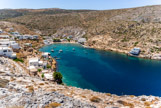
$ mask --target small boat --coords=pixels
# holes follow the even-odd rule
[[[56,60],[60,60],[60,58],[56,58]]]
[[[63,52],[63,50],[59,50],[59,52]]]
[[[75,51],[75,48],[74,48],[71,50]]]
[[[53,48],[51,51],[52,52],[54,52]]]

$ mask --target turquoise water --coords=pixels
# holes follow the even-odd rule
[[[70,86],[74,86],[87,89],[91,89],[97,91],[115,94],[120,95],[150,95],[161,96],[161,61],[142,59],[131,57],[125,55],[112,52],[102,51],[97,50],[93,49],[85,48],[79,45],[75,44],[52,44],[54,45],[46,46],[40,49],[40,51],[45,52],[50,52],[51,56],[56,57],[61,59],[56,61],[58,62],[57,67],[58,65],[57,71],[60,71],[63,75],[63,82],[68,85]],[[62,53],[58,53],[61,48],[63,51]],[[71,50],[75,47],[75,51]],[[55,52],[51,52],[53,48]]]

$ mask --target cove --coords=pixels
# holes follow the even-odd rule
[[[148,95],[161,96],[161,61],[143,59],[134,57],[130,57],[125,55],[113,52],[107,51],[103,51],[87,48],[82,47],[81,45],[75,44],[61,44],[57,43],[59,44],[48,45],[50,46],[45,46],[40,49],[40,51],[45,52],[50,52],[52,57],[56,57],[55,56],[61,60],[57,60],[57,71],[61,72],[63,75],[63,81],[66,85],[71,86],[73,86],[85,89],[90,89],[96,91],[110,93],[120,95],[137,95],[135,96],[144,95]],[[59,50],[63,50],[63,52],[59,53]],[[51,52],[52,49],[54,49],[54,52]],[[72,51],[74,47],[75,51]]]

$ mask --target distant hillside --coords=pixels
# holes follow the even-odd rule
[[[56,14],[67,13],[82,12],[88,12],[93,10],[69,10],[54,8],[51,9],[1,9],[0,12],[0,19],[4,19],[13,18],[26,15],[40,15],[38,14],[42,15],[43,13],[43,15],[48,14]]]
[[[130,49],[134,47],[138,47],[142,48],[142,56],[152,57],[153,54],[159,54],[161,51],[161,6],[145,6],[147,7],[132,8],[128,9],[110,10],[97,11],[85,10],[64,10],[60,9],[26,10],[16,10],[16,12],[24,13],[18,17],[8,19],[6,20],[15,23],[24,25],[31,30],[40,30],[42,33],[42,35],[54,35],[58,36],[69,35],[74,34],[74,36],[78,34],[82,35],[88,39],[87,45],[96,48],[108,50],[115,50],[121,52],[125,52],[127,53]]]

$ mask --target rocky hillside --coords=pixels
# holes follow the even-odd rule
[[[33,77],[29,76],[27,72],[21,67],[19,62],[15,62],[12,60],[7,58],[1,57],[0,58],[0,108],[57,108],[110,108],[115,108],[113,107],[122,108],[159,108],[161,105],[161,99],[160,97],[150,96],[138,96],[130,95],[118,96],[113,94],[107,93],[103,93],[95,92],[90,90],[67,86],[63,85],[59,85],[52,81],[45,81],[38,77]]]
[[[23,25],[32,30],[37,30],[41,31],[42,35],[52,35],[61,37],[65,35],[67,36],[72,34],[75,35],[80,33],[81,37],[84,37],[88,39],[86,45],[95,48],[107,50],[112,50],[125,53],[129,52],[131,48],[136,47],[141,47],[142,51],[140,56],[150,58],[156,59],[160,58],[161,46],[161,39],[160,41],[161,33],[161,6],[146,6],[148,7],[143,7],[127,9],[114,10],[94,11],[83,10],[83,11],[76,10],[76,11],[72,10],[72,12],[69,10],[61,10],[61,12],[55,14],[52,9],[36,10],[32,11],[30,14],[24,14],[18,17],[7,19],[7,21]],[[25,10],[29,12],[32,10]],[[23,10],[19,10],[20,12]],[[36,14],[32,14],[36,12]]]

